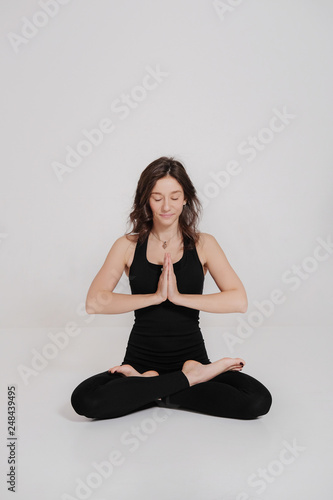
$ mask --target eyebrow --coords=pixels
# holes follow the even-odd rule
[[[171,192],[171,194],[178,193],[182,193],[180,192],[182,191],[179,190]],[[150,194],[158,194],[162,195],[162,193],[158,192],[153,192]]]

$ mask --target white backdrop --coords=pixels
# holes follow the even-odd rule
[[[200,229],[215,236],[247,289],[250,307],[243,319],[259,326],[287,326],[332,325],[332,164],[332,21],[333,5],[329,0],[257,1],[160,0],[76,1],[27,0],[1,3],[2,101],[2,154],[0,234],[1,298],[1,327],[61,328],[71,320],[84,325],[82,307],[88,288],[116,238],[124,234],[138,178],[148,163],[162,155],[173,155],[184,163],[205,207]],[[236,326],[240,314],[214,315],[201,312],[201,326]],[[133,312],[121,315],[95,317],[93,326],[132,326]],[[114,291],[131,293],[125,274]],[[207,274],[204,293],[216,292],[216,285]]]
[[[333,442],[331,419],[333,407],[331,351],[333,295],[332,173],[333,3],[329,0],[20,0],[0,3],[2,74],[0,220],[0,379],[1,409],[0,498],[12,498],[7,482],[11,449],[7,448],[10,417],[14,419],[8,387],[15,391],[16,496],[19,500],[84,498],[74,494],[78,479],[92,477],[92,462],[99,463],[114,449],[120,450],[126,460],[89,498],[184,500],[247,500],[260,497],[253,481],[264,467],[271,475],[263,484],[265,500],[330,498]],[[127,231],[126,223],[140,173],[151,161],[163,155],[172,155],[184,163],[205,208],[199,230],[213,234],[246,287],[249,301],[248,313],[220,314],[200,313],[202,330],[210,360],[232,355],[246,359],[245,371],[259,380],[273,393],[272,410],[262,418],[248,422],[173,410],[165,423],[157,425],[151,408],[116,419],[94,422],[76,414],[70,404],[71,391],[86,378],[121,363],[134,314],[88,316],[83,309],[87,291],[114,241]],[[121,440],[134,429],[148,429],[138,450],[132,455]],[[216,293],[217,286],[207,272],[204,293]],[[131,293],[125,273],[114,291]],[[291,444],[297,450],[283,460]]]

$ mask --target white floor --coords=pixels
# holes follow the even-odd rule
[[[212,361],[224,356],[242,356],[247,362],[244,371],[262,381],[272,392],[273,404],[268,415],[252,421],[224,419],[177,410],[149,409],[114,420],[92,421],[76,415],[70,404],[70,395],[75,386],[85,378],[121,362],[128,334],[123,327],[113,331],[100,328],[84,328],[78,335],[67,338],[68,344],[61,349],[49,348],[49,355],[54,357],[43,367],[40,360],[34,375],[26,369],[32,369],[32,360],[36,353],[47,353],[45,346],[52,343],[49,333],[57,330],[1,330],[1,464],[0,497],[30,500],[40,499],[145,500],[310,500],[331,498],[333,446],[332,418],[333,412],[331,328],[286,328],[259,328],[231,354],[217,328],[203,330],[208,352]],[[9,470],[7,440],[6,401],[7,385],[16,384],[17,441],[15,446],[16,462],[16,495],[7,490],[6,475]]]

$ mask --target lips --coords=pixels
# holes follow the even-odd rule
[[[173,216],[173,214],[161,214],[161,217],[165,218],[169,218]]]

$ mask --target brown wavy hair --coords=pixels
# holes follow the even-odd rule
[[[190,249],[194,247],[199,238],[199,232],[197,228],[202,210],[202,205],[197,196],[197,192],[188,175],[184,166],[177,160],[172,157],[167,157],[163,156],[155,160],[146,167],[142,172],[138,182],[131,213],[128,216],[127,224],[133,224],[132,230],[124,235],[129,239],[129,235],[137,235],[137,242],[141,243],[148,237],[153,225],[153,215],[149,203],[150,195],[157,181],[162,178],[169,175],[175,178],[183,188],[184,196],[187,201],[179,217],[179,224],[183,237],[185,249]]]

